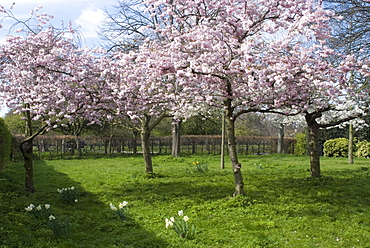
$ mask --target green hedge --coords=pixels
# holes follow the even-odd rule
[[[325,141],[324,146],[324,156],[331,157],[344,157],[348,156],[348,143],[349,143],[348,139],[344,138],[335,138],[337,139],[332,139]]]
[[[300,133],[295,136],[296,142],[294,149],[294,154],[297,155],[306,155],[309,153],[307,152],[308,146],[308,141],[306,133]]]
[[[356,144],[356,149],[355,156],[360,157],[370,158],[370,142],[369,142],[365,140],[363,141],[361,141]]]
[[[5,123],[3,119],[4,118],[0,118],[0,171],[3,170],[6,164],[10,157],[11,151],[12,136]]]

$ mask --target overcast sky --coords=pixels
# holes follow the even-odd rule
[[[96,31],[98,30],[99,24],[104,18],[104,10],[112,11],[112,6],[117,4],[117,0],[0,0],[0,5],[4,6],[5,9],[9,9],[11,5],[15,2],[12,12],[17,18],[22,19],[26,18],[30,16],[30,11],[41,5],[43,8],[40,10],[41,14],[45,12],[54,16],[51,22],[55,27],[61,27],[62,20],[66,25],[70,20],[74,27],[78,27],[86,43],[85,44],[89,46],[99,46],[100,41]],[[9,31],[9,22],[5,20],[2,23],[3,27],[0,31],[0,43],[5,43],[5,37]],[[4,116],[6,110],[2,109],[0,112],[0,116]],[[3,13],[0,13],[0,17],[2,17]]]

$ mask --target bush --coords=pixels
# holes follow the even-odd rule
[[[355,154],[357,157],[361,157],[370,158],[370,142],[369,142],[365,140],[363,141],[361,141],[356,144],[356,150]]]
[[[325,141],[324,146],[324,156],[331,157],[344,157],[348,156],[348,144],[349,142],[347,138],[335,138],[337,139],[332,139]]]
[[[308,146],[307,135],[304,133],[300,133],[295,136],[296,142],[296,144],[294,150],[294,154],[297,155],[307,155],[307,150]]]
[[[0,171],[4,169],[5,166],[7,161],[9,160],[11,152],[11,147],[12,137],[10,132],[4,122],[3,118],[0,118]]]

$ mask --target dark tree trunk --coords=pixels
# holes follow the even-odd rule
[[[172,124],[172,157],[180,157],[181,147],[181,120],[177,120],[173,119]]]
[[[305,118],[308,126],[309,138],[309,144],[310,166],[310,172],[312,177],[320,177],[321,175],[320,167],[319,148],[319,126],[316,120],[319,116],[317,116],[314,114],[306,114]]]
[[[23,140],[20,144],[20,149],[23,156],[24,161],[25,175],[25,187],[26,191],[33,193],[35,192],[34,182],[33,177],[33,161],[34,157],[33,152],[33,141],[35,136],[33,136],[32,120],[31,115],[29,111],[26,111],[25,114],[25,140]],[[25,107],[30,107],[29,104],[25,104]]]
[[[24,159],[25,177],[25,187],[26,191],[33,193],[35,192],[34,182],[33,177],[33,139],[29,139],[24,142],[21,143],[20,148]]]
[[[137,141],[139,134],[138,130],[136,129],[133,130],[134,137],[132,145],[133,153],[135,156],[137,153],[137,145],[138,147]]]

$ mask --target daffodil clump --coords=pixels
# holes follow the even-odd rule
[[[24,209],[29,213],[33,215],[37,218],[47,218],[50,214],[50,204],[46,204],[42,206],[43,205],[38,205],[37,207],[33,204],[31,204]]]
[[[25,208],[26,211],[31,214],[37,218],[44,220],[53,232],[56,238],[65,238],[69,236],[70,232],[70,223],[68,219],[69,218],[57,218],[53,215],[51,213],[51,208],[50,204],[38,205],[37,207],[33,204],[31,204]]]
[[[69,218],[56,218],[55,216],[51,215],[49,216],[49,220],[47,224],[53,232],[54,236],[57,238],[68,238],[70,234],[70,223],[68,219]]]
[[[191,173],[196,173],[200,172],[201,173],[208,172],[209,170],[208,165],[204,163],[197,161],[195,162],[193,162],[191,166],[189,167],[191,168],[186,168],[186,172]]]
[[[178,216],[177,218],[173,217],[165,219],[166,227],[166,228],[170,228],[174,230],[177,234],[180,237],[188,239],[194,239],[196,233],[196,229],[195,225],[189,223],[189,217],[185,215],[184,214],[183,210],[179,210],[181,211],[178,211]]]
[[[122,221],[123,220],[127,220],[128,218],[128,202],[126,201],[122,201],[124,202],[119,203],[118,208],[112,203],[110,203],[110,209],[116,213]]]
[[[76,189],[72,186],[73,187],[67,188],[57,189],[57,190],[61,195],[62,199],[64,203],[69,204],[77,203],[78,201],[78,193]]]

